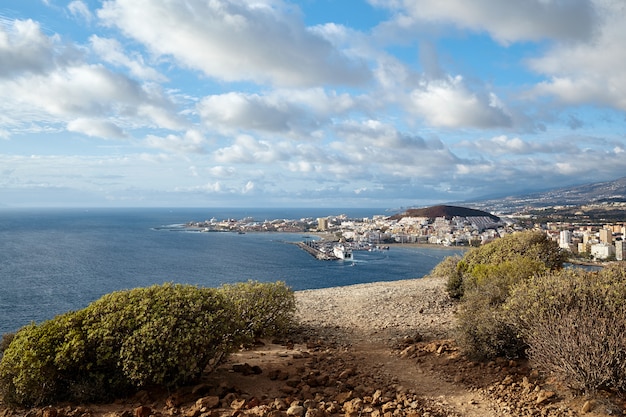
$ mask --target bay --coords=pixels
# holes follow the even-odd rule
[[[283,281],[295,290],[322,288],[372,282],[424,277],[443,257],[462,252],[448,249],[394,246],[388,251],[355,252],[355,262],[319,261],[289,242],[304,241],[304,235],[297,233],[202,233],[185,231],[180,225],[189,221],[251,217],[256,220],[313,218],[343,214],[356,218],[385,214],[384,209],[253,209],[231,208],[209,209],[4,209],[0,210],[0,334],[14,331],[31,322],[40,322],[65,312],[82,308],[103,295],[114,291],[169,282],[214,287],[224,284],[250,280],[265,282]]]

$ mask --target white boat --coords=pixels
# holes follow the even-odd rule
[[[353,253],[351,248],[347,247],[344,245],[338,244],[340,245],[335,245],[333,248],[333,253],[335,257],[341,260],[353,260]]]

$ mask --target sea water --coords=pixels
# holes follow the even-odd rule
[[[250,280],[265,282],[283,281],[294,290],[311,289],[423,277],[442,259],[456,252],[448,249],[393,246],[387,251],[355,252],[355,262],[333,261],[319,261],[290,242],[302,241],[311,236],[298,233],[206,233],[186,231],[181,225],[189,221],[251,217],[256,220],[312,218],[343,214],[356,218],[385,214],[384,210],[365,209],[90,209],[1,209],[0,214],[0,334],[13,331],[30,322],[40,322],[67,311],[81,309],[108,292],[168,282],[214,287],[224,284]]]

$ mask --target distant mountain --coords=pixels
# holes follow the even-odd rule
[[[479,210],[463,207],[444,205],[431,206],[433,207],[409,209],[402,213],[391,216],[391,219],[399,220],[404,217],[421,217],[432,218],[443,217],[450,219],[456,216],[461,217],[488,217],[495,222],[499,222],[500,218],[494,215],[481,210]]]
[[[464,202],[463,205],[500,213],[511,213],[526,208],[535,208],[562,205],[577,205],[596,204],[610,202],[626,202],[626,177],[612,181],[593,183],[555,189],[547,191],[514,196],[510,196],[498,198]]]

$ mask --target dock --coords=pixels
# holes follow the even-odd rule
[[[322,251],[318,249],[318,247],[314,245],[310,242],[296,242],[295,244],[299,247],[319,260],[338,260],[338,258],[331,253],[327,253]]]

